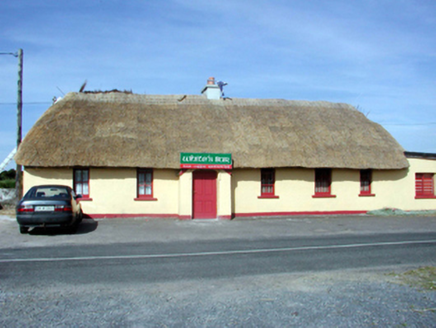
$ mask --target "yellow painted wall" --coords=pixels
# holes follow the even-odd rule
[[[225,171],[218,171],[217,182],[217,216],[220,218],[230,218],[232,214],[232,210],[231,201],[232,203],[231,194],[231,174]]]
[[[192,204],[193,172],[192,170],[188,170],[179,176],[179,210],[178,214],[183,218],[192,218],[192,212],[193,208]]]
[[[73,174],[71,169],[55,168],[25,168],[23,174],[23,194],[25,194],[32,186],[46,184],[56,184],[65,185],[73,187]]]
[[[136,185],[137,173],[136,169],[110,168],[112,169],[98,168],[90,168],[90,180],[89,184],[91,201],[81,201],[83,212],[89,214],[148,214],[177,215],[179,202],[178,176],[176,170],[153,170],[153,197],[157,199],[156,201],[136,201]],[[64,184],[72,187],[73,181],[73,169],[56,169],[48,168],[40,169],[26,168],[24,175],[24,188],[26,192],[31,186],[41,184]]]
[[[237,214],[262,213],[318,212],[331,211],[337,212],[344,211],[366,211],[380,209],[386,207],[398,208],[405,210],[436,210],[436,199],[415,199],[415,173],[436,173],[436,161],[417,159],[408,159],[411,165],[409,169],[399,170],[373,170],[372,192],[376,196],[364,197],[360,196],[360,170],[332,169],[332,180],[331,191],[335,198],[313,198],[314,192],[314,178],[315,174],[313,169],[291,168],[276,169],[275,195],[280,198],[260,198],[260,169],[242,170],[233,170],[232,181],[232,212]]]
[[[415,173],[436,173],[436,160],[410,159],[410,168],[402,170],[373,170],[372,193],[376,195],[372,197],[360,197],[360,170],[332,170],[332,193],[336,198],[314,198],[314,169],[284,168],[276,169],[275,194],[280,198],[260,199],[260,169],[234,169],[231,175],[225,171],[218,171],[217,184],[217,217],[227,217],[233,214],[264,214],[302,212],[317,212],[366,211],[389,207],[407,210],[436,210],[436,199],[415,199]],[[90,168],[90,196],[93,201],[81,201],[84,212],[90,214],[134,214],[177,215],[184,218],[192,218],[192,169],[179,175],[177,170],[167,170],[155,169],[153,173],[154,201],[136,201],[136,169],[126,168]],[[73,169],[45,168],[26,168],[24,174],[24,193],[33,185],[53,183],[72,186]]]

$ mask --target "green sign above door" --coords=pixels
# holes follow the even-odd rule
[[[232,169],[232,159],[231,154],[221,153],[220,154],[214,153],[180,153],[180,167],[186,169]]]

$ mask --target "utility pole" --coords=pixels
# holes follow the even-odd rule
[[[22,140],[22,89],[23,67],[23,50],[19,48],[18,53],[18,72],[17,91],[18,89],[17,98],[17,152]],[[16,164],[16,172],[15,183],[17,202],[22,198],[23,191],[22,182],[22,169],[21,165]]]
[[[17,53],[4,52],[0,52],[0,55],[11,55],[18,58],[18,75],[17,88],[18,92],[17,97],[17,148],[16,146],[17,152],[22,140],[22,89],[23,67],[23,50],[19,49]],[[17,164],[16,169],[15,185],[16,189],[16,197],[18,201],[21,199],[23,193],[22,186],[22,166]]]

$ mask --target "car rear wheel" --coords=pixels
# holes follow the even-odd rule
[[[21,234],[25,234],[28,233],[29,229],[28,227],[20,226],[19,229]]]
[[[73,222],[75,223],[67,228],[69,233],[72,234],[73,234],[77,233],[78,227],[80,223],[79,221],[75,221],[77,222]]]
[[[84,212],[80,211],[79,217],[77,222],[80,223],[82,222],[83,218],[83,213]]]

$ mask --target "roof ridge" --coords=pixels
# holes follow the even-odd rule
[[[64,101],[71,99],[87,101],[104,102],[114,103],[116,102],[131,103],[154,104],[177,103],[191,103],[201,104],[228,105],[251,106],[264,106],[268,107],[283,106],[313,107],[332,108],[341,108],[356,109],[352,105],[344,103],[318,100],[292,100],[276,98],[223,98],[215,100],[208,99],[202,95],[180,94],[163,95],[159,94],[141,94],[118,92],[95,92],[91,93],[69,92],[63,99]]]

